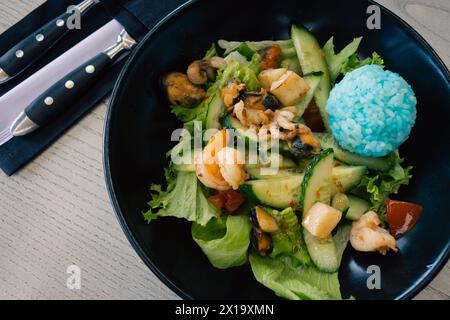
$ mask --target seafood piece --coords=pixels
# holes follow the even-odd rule
[[[172,105],[182,105],[186,107],[195,107],[199,102],[205,98],[206,94],[205,90],[197,86],[190,82],[188,78],[185,74],[177,72],[173,72],[168,74],[163,78],[162,83],[166,90],[167,94],[169,100]]]
[[[229,147],[225,147],[218,152],[217,157],[217,162],[220,169],[220,173],[225,181],[232,187],[232,189],[236,190],[248,179],[248,175],[245,171],[245,158],[238,150]]]
[[[259,80],[262,87],[267,90],[270,90],[272,83],[276,82],[284,74],[289,70],[285,68],[279,68],[277,69],[268,69],[260,72],[258,76],[258,80]]]
[[[279,66],[282,54],[282,51],[279,45],[275,44],[271,46],[264,49],[260,51],[261,57],[262,59],[260,63],[260,69],[263,70],[269,69],[276,68]]]
[[[250,214],[250,219],[255,228],[259,228],[260,229],[264,232],[266,232],[270,233],[278,231],[279,229],[278,225],[275,219],[268,213],[258,206],[255,206],[257,207],[251,209]]]
[[[271,252],[272,250],[272,241],[270,236],[259,229],[257,228],[253,228],[251,234],[251,241],[253,246],[261,256],[265,256]]]
[[[216,76],[216,70],[224,68],[227,66],[227,61],[220,57],[215,56],[205,60],[196,60],[190,64],[187,70],[187,76],[191,82],[197,85],[201,85],[205,84],[209,80],[213,80]]]
[[[307,82],[297,74],[294,72],[289,70],[280,77],[280,78],[271,85],[270,92],[276,96],[284,106],[289,106],[293,105],[299,101],[301,97],[305,95],[309,90],[310,88]]]
[[[391,249],[396,252],[398,251],[395,238],[386,230],[380,227],[381,222],[377,213],[370,211],[362,216],[358,221],[353,222],[350,234],[350,243],[355,250],[365,252],[379,251],[384,256],[390,248]]]
[[[223,100],[224,104],[226,108],[230,108],[238,102],[236,99],[242,95],[246,90],[246,85],[234,79],[231,79],[221,92],[221,96]]]
[[[219,165],[217,164],[216,157],[219,151],[228,145],[229,141],[229,133],[225,130],[220,130],[211,138],[203,150],[196,159],[196,174],[199,180],[207,187],[218,190],[222,191],[230,189],[231,187],[221,174]]]

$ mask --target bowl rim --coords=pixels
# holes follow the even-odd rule
[[[158,269],[152,259],[147,256],[127,224],[116,195],[112,177],[109,157],[110,151],[109,147],[110,143],[110,127],[112,115],[112,109],[117,103],[119,92],[123,82],[126,81],[127,75],[133,62],[139,54],[141,49],[147,42],[154,35],[170,20],[176,17],[189,7],[204,0],[189,0],[176,8],[159,21],[146,35],[128,57],[115,83],[108,106],[103,131],[103,169],[108,195],[117,219],[122,230],[133,248],[145,264],[164,284],[181,298],[188,300],[193,300],[194,298],[180,288]],[[411,26],[399,16],[384,6],[373,0],[365,0],[369,3],[379,6],[383,13],[390,15],[402,26],[402,28],[424,47],[433,60],[434,63],[438,65],[445,76],[448,85],[450,86],[450,71],[437,53],[427,41]],[[439,255],[430,271],[427,272],[405,291],[395,298],[395,300],[405,300],[414,298],[420,292],[433,280],[446,264],[450,257],[450,242],[446,249]]]

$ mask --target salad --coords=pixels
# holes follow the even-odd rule
[[[249,263],[256,280],[285,299],[341,299],[338,272],[345,248],[350,247],[358,251],[400,254],[396,240],[413,228],[422,211],[421,205],[391,199],[398,191],[400,186],[410,184],[412,167],[405,167],[397,149],[408,138],[416,119],[416,98],[409,84],[398,74],[385,70],[384,60],[375,52],[369,58],[361,59],[357,51],[362,38],[356,38],[339,52],[334,51],[333,37],[322,46],[308,29],[293,25],[290,40],[237,42],[221,40],[211,46],[203,58],[192,62],[185,72],[172,72],[163,76],[162,83],[173,113],[184,125],[174,133],[179,142],[167,153],[170,162],[165,171],[166,185],[152,184],[148,211],[143,215],[147,223],[166,215],[192,221],[192,237],[214,267],[222,269],[237,267]]]

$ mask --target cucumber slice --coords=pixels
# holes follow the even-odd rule
[[[301,205],[303,209],[303,221],[306,217],[309,210],[314,204],[316,202],[330,203],[331,199],[331,190],[333,185],[332,176],[332,171],[334,163],[333,160],[333,149],[328,149],[323,151],[315,157],[306,170],[302,185],[302,190]]]
[[[221,119],[221,123],[224,128],[234,130],[234,133],[239,137],[243,139],[247,142],[251,141],[253,143],[258,143],[258,137],[255,132],[251,130],[247,127],[242,124],[239,120],[235,118],[230,115],[227,115]]]
[[[333,148],[336,159],[347,164],[354,165],[359,165],[366,166],[368,169],[380,171],[388,171],[395,163],[397,157],[395,152],[391,153],[391,154],[384,157],[378,158],[368,157],[364,157],[354,153],[349,152],[341,148],[337,142],[331,134],[323,133],[315,133],[316,138],[318,139],[323,149]]]
[[[311,234],[303,227],[303,235],[304,239],[307,249],[312,261],[316,265],[319,270],[330,273],[335,272],[339,269],[339,261],[336,246],[331,235],[325,239],[320,239],[316,237]]]
[[[349,208],[347,211],[345,218],[349,220],[355,221],[357,220],[370,209],[370,203],[365,200],[352,195],[348,195],[349,204]]]
[[[313,236],[304,228],[302,228],[304,241],[311,259],[318,269],[325,272],[335,272],[339,269],[343,254],[348,243],[351,226],[351,223],[343,223],[338,226],[334,236],[330,236],[323,240]]]
[[[249,167],[251,168],[246,168],[247,173],[254,179],[268,179],[281,178],[293,176],[297,175],[300,173],[296,169],[292,168],[288,169],[280,169],[274,174],[269,174],[263,173],[265,172],[260,170],[263,168],[253,168]]]
[[[308,30],[304,27],[293,25],[291,31],[291,37],[297,52],[297,54],[303,73],[306,74],[320,71],[323,72],[323,76],[314,95],[315,101],[319,109],[326,129],[330,132],[329,118],[326,109],[326,105],[331,89],[331,81],[328,66],[325,59],[325,55],[315,36]]]
[[[323,76],[323,72],[316,72],[305,75],[304,75],[303,79],[307,82],[310,88],[306,95],[297,103],[296,102],[295,106],[297,109],[297,114],[296,121],[298,121],[301,117],[312,100]]]
[[[217,92],[209,104],[206,119],[206,129],[219,128],[221,127],[219,120],[224,113],[225,112],[225,108],[220,92]]]
[[[347,166],[343,165],[339,166],[333,168],[332,173],[332,178],[337,188],[337,192],[345,192],[358,185],[363,177],[367,173],[367,168],[364,166]]]
[[[274,156],[278,155],[278,157],[272,159],[274,160],[278,163],[278,167],[281,169],[289,169],[296,168],[297,166],[296,162],[295,162],[291,159],[280,154],[275,153]],[[270,164],[258,162],[257,164],[249,164],[249,162],[247,159],[246,164],[246,169],[253,169],[266,168],[270,167]],[[267,159],[271,159],[272,155],[273,154],[267,153]],[[255,157],[257,161],[261,161],[257,154]]]
[[[287,177],[259,180],[246,181],[240,188],[241,192],[248,198],[254,202],[263,205],[279,209],[284,209],[290,206],[294,206],[296,205],[300,195],[301,186],[303,179],[303,175],[297,174],[298,175]]]

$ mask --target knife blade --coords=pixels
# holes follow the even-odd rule
[[[0,85],[8,81],[16,76],[26,69],[42,56],[45,52],[59,41],[70,29],[66,26],[68,18],[73,14],[70,12],[65,12],[40,28],[24,39],[22,40],[0,57]],[[93,6],[99,2],[99,0],[84,0],[73,8],[81,14],[85,13]]]
[[[123,29],[114,45],[78,67],[62,78],[42,94],[25,109],[11,125],[10,131],[13,136],[24,136],[34,131],[40,127],[50,122],[60,113],[67,109],[75,99],[79,98],[87,88],[100,79],[102,73],[124,52],[130,50],[138,43]]]

